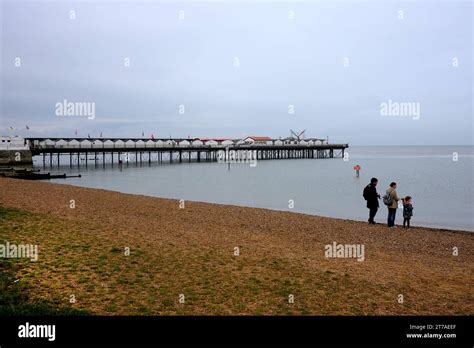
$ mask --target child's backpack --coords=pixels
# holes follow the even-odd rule
[[[383,196],[383,203],[388,206],[392,205],[393,201],[393,199],[389,192],[385,192],[387,193]]]

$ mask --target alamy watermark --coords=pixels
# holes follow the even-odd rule
[[[50,325],[41,325],[31,324],[27,321],[24,325],[19,325],[18,330],[18,338],[46,338],[50,341],[55,341],[55,336],[56,338],[55,332],[56,332],[54,324]]]
[[[218,150],[217,163],[227,163],[231,164],[238,163],[248,163],[252,167],[256,167],[257,163],[257,150],[230,150],[226,148],[226,150]]]
[[[406,117],[410,117],[414,120],[418,120],[421,116],[420,103],[418,102],[400,102],[392,101],[390,98],[389,100],[380,104],[380,116],[393,116]]]
[[[65,117],[63,116],[86,117],[90,120],[95,119],[95,102],[71,102],[65,99],[63,101],[55,104],[55,112],[56,116]]]
[[[38,245],[26,244],[10,244],[8,241],[4,244],[0,244],[0,258],[29,258],[32,262],[36,262],[38,259]]]
[[[365,261],[365,251],[364,244],[337,244],[336,242],[332,242],[334,243],[325,245],[325,258],[356,258],[360,262]]]

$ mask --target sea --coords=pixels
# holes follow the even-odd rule
[[[312,159],[258,160],[255,166],[244,163],[227,164],[223,163],[148,163],[136,164],[134,160],[121,165],[99,164],[95,166],[90,160],[87,169],[84,164],[69,166],[69,159],[59,166],[47,167],[43,171],[54,173],[81,174],[81,178],[53,179],[53,183],[111,190],[126,193],[158,197],[271,209],[353,220],[368,221],[368,210],[361,193],[372,177],[379,178],[378,191],[382,196],[392,180],[397,183],[399,197],[411,196],[414,209],[411,225],[418,226],[474,231],[473,197],[474,146],[384,146],[354,147],[347,149],[346,158]],[[387,209],[381,201],[381,205],[375,220],[380,223],[386,223]],[[34,167],[43,170],[42,158],[34,158]],[[397,211],[396,223],[403,223],[402,210]],[[358,177],[353,167],[357,165],[361,168]]]

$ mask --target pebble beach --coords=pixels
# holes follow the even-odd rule
[[[89,314],[114,315],[400,315],[474,315],[474,235],[470,232],[417,227],[388,229],[384,224],[370,225],[363,222],[314,216],[290,212],[165,199],[41,182],[0,178],[0,206],[4,212],[0,221],[0,241],[36,244],[40,247],[37,262],[22,260],[13,273],[31,302],[44,302],[57,307],[71,306]],[[363,260],[352,257],[326,257],[325,248],[329,245],[363,245]],[[78,300],[74,304],[69,301],[71,294]]]

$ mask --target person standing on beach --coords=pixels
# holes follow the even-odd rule
[[[407,196],[404,198],[402,198],[403,208],[403,216],[404,218],[403,223],[403,227],[410,228],[410,220],[413,215],[413,209],[412,200],[411,196]]]
[[[378,183],[378,179],[376,178],[372,178],[369,184],[364,188],[363,195],[364,198],[367,202],[367,207],[369,210],[369,218],[368,220],[369,224],[376,224],[374,220],[374,219],[379,207],[379,203],[378,200],[380,196],[377,192],[376,187]]]
[[[384,204],[387,205],[388,209],[388,216],[387,220],[388,224],[388,227],[395,227],[395,223],[396,211],[398,207],[398,203],[399,199],[397,195],[397,190],[396,192],[397,184],[393,181],[388,188],[383,198]]]

